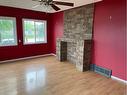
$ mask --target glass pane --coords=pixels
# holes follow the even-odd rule
[[[25,28],[24,26],[25,30],[25,43],[35,43],[35,32],[34,21],[24,21],[24,24]]]
[[[45,41],[45,26],[43,22],[35,22],[36,28],[36,42],[41,42]]]
[[[16,43],[15,39],[15,35],[14,24],[13,20],[6,20],[0,19],[0,44],[3,45],[8,45],[15,44]]]

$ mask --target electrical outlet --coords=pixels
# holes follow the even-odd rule
[[[109,19],[112,20],[112,16],[110,16]]]
[[[19,43],[21,43],[21,40],[19,40]]]

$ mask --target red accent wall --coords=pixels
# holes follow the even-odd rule
[[[92,57],[92,63],[96,64],[96,65],[104,67],[113,70],[112,75],[125,80],[126,75],[125,68],[127,68],[125,61],[125,48],[125,39],[126,29],[125,31],[126,25],[126,14],[125,16],[126,10],[126,0],[102,0],[104,1],[95,4],[94,23],[93,39],[94,41]],[[56,39],[57,37],[61,37],[63,32],[63,12],[59,13],[57,13],[52,15],[52,19],[53,23],[52,30],[54,38],[53,39],[53,51],[55,54]],[[110,21],[110,16],[112,16],[112,18]]]
[[[51,33],[49,29],[50,29],[48,17],[48,14],[40,12],[33,11],[29,10],[14,8],[0,6],[0,16],[16,17],[17,23],[17,28],[18,40],[20,39],[22,42],[17,44],[19,45],[18,46],[14,46],[0,47],[0,61],[11,59],[19,58],[22,57],[26,57],[30,56],[39,55],[51,53],[51,39],[52,35],[49,33]],[[46,44],[29,45],[23,45],[23,36],[22,22],[22,18],[38,19],[41,20],[47,20],[48,26],[47,24],[48,29],[47,33],[48,37],[48,43]]]
[[[126,41],[125,37],[126,33],[126,0],[103,0],[103,2],[98,3],[95,5],[95,9],[94,26],[94,35],[93,39],[94,41],[93,58],[93,63],[97,64],[98,65],[112,70],[113,77],[114,76],[115,76],[125,80],[126,76],[126,64],[125,60],[126,56],[125,57],[126,52],[125,41]],[[112,18],[110,21],[110,16],[112,16]]]
[[[50,18],[51,24],[50,22],[51,26],[50,24],[51,27],[50,28],[52,31],[52,37],[53,35],[52,44],[52,51],[55,55],[56,51],[56,40],[57,38],[61,38],[63,35],[64,28],[63,25],[64,27],[63,21],[64,23],[63,19],[63,15],[64,17],[63,12],[59,12],[57,13],[50,14]]]

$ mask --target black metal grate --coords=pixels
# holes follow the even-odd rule
[[[96,65],[95,64],[91,64],[91,70],[95,72],[110,78],[112,74],[112,70],[107,69]]]

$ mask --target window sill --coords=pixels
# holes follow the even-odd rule
[[[14,47],[19,45],[17,44],[13,44],[15,45],[0,45],[0,47]]]
[[[44,43],[41,42],[39,43],[25,43],[22,45],[38,45],[47,44],[47,42],[42,42]]]

